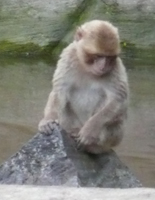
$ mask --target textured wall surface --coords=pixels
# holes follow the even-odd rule
[[[109,20],[116,24],[120,29],[122,40],[127,40],[136,44],[140,46],[154,45],[155,38],[154,34],[155,28],[154,24],[155,22],[155,1],[153,0],[104,0],[93,1],[83,0],[44,0],[46,1],[38,0],[0,0],[0,41],[6,40],[15,42],[20,43],[32,42],[41,45],[45,45],[52,41],[56,41],[62,39],[66,33],[70,28],[73,24],[74,21],[79,24],[90,19],[94,19],[96,18]],[[73,13],[76,12],[77,7],[83,4],[87,3],[89,5],[87,10],[85,10],[81,17],[80,14],[75,16]],[[69,35],[67,38],[72,39]],[[74,15],[69,15],[72,13]]]
[[[42,45],[48,44],[49,42],[61,39],[61,38],[68,27],[68,21],[66,18],[67,14],[74,11],[83,0],[68,0],[70,1],[64,0],[44,0],[46,1],[38,0],[0,0],[0,41],[4,40],[8,40],[10,41],[23,43],[30,42],[36,43]]]

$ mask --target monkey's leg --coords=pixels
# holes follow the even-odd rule
[[[76,139],[77,141],[78,148],[83,149],[89,152],[97,154],[109,151],[111,148],[117,145],[121,142],[123,135],[123,123],[120,118],[119,120],[119,114],[112,122],[107,125],[101,125],[98,123],[97,123],[94,121],[91,122],[91,127],[89,123],[85,124],[78,134]]]
[[[122,123],[116,123],[118,122],[115,123],[108,126],[107,126],[106,130],[107,129],[106,139],[105,141],[109,147],[109,148],[117,146],[122,140],[124,132],[124,124]],[[104,142],[103,145],[104,147]]]
[[[100,134],[96,134],[95,131],[93,135],[92,134],[91,136],[89,131],[89,136],[87,133],[83,133],[83,134],[80,138],[80,135],[77,139],[78,143],[77,142],[78,148],[86,151],[90,153],[97,154],[98,154],[110,151],[112,147],[114,147],[118,145],[122,140],[124,131],[124,128],[122,124],[116,123],[117,124],[112,124],[109,126],[105,127],[101,130]]]

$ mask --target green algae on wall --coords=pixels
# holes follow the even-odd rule
[[[122,54],[121,56],[123,59],[128,68],[143,68],[147,66],[147,69],[149,66],[150,70],[152,68],[154,68],[155,62],[155,48],[153,47],[142,48],[138,47],[133,43],[130,42],[126,40],[127,41],[121,41]]]
[[[120,29],[120,35],[122,39],[121,43],[122,49],[122,57],[125,62],[129,67],[133,68],[142,64],[147,65],[153,66],[155,63],[155,46],[153,42],[154,32],[153,27],[154,21],[153,14],[146,14],[134,9],[130,10],[123,10],[117,2],[110,3],[107,1],[100,1],[96,2],[92,0],[87,0],[85,1],[81,1],[82,3],[78,5],[78,7],[61,15],[58,21],[62,22],[58,23],[64,27],[61,33],[61,37],[57,40],[46,43],[46,45],[42,45],[36,42],[26,42],[23,44],[7,40],[0,41],[0,56],[23,57],[27,58],[34,57],[43,59],[48,62],[52,61],[56,61],[63,48],[67,46],[73,38],[73,33],[75,30],[77,25],[81,24],[86,21],[97,19],[108,20],[115,24]],[[63,25],[64,21],[67,26]]]
[[[26,62],[26,59],[34,60],[34,62],[41,60],[45,61],[46,63],[50,63],[55,60],[55,55],[53,55],[53,49],[57,46],[58,42],[52,42],[47,45],[43,46],[37,45],[39,44],[30,43],[20,44],[13,42],[8,41],[4,40],[6,41],[0,41],[0,59],[2,63],[4,59],[5,60],[6,60],[6,56],[9,63],[10,62],[12,63],[13,60],[17,58],[21,59],[25,59]],[[5,66],[5,62],[3,63]],[[5,59],[2,58],[4,57]]]
[[[39,46],[38,44],[30,43],[20,44],[13,42],[8,41],[4,40],[6,41],[0,41],[0,55],[11,56],[38,56],[49,55],[51,56],[53,50],[58,44],[58,42],[52,42],[45,46]]]
[[[43,46],[37,45],[39,44],[30,43],[20,44],[13,42],[8,41],[4,40],[6,41],[0,41],[0,59],[3,63],[3,60],[6,60],[6,56],[8,61],[9,62],[17,58],[22,59],[28,59],[32,60],[33,59],[35,63],[38,60],[43,60],[47,63],[54,63],[58,58],[58,56],[64,47],[65,48],[67,45],[67,43],[64,43],[59,41],[51,42],[47,45]],[[4,57],[5,59],[2,58]]]
[[[39,45],[31,43],[23,44],[19,44],[12,42],[4,40],[5,41],[0,41],[0,54],[3,55],[18,56],[18,55],[22,56],[21,55],[25,56],[32,55],[37,55],[41,53],[41,47],[40,49]]]
[[[1,41],[0,44],[0,55],[1,59],[4,56],[10,57],[9,61],[11,57],[14,58],[20,57],[29,59],[33,58],[34,61],[38,59],[44,60],[45,62],[49,63],[53,62],[54,63],[57,61],[58,57],[64,47],[65,48],[68,44],[69,43],[61,41],[53,42],[52,42],[45,46],[40,46],[36,44],[32,43],[22,44],[18,44],[13,42],[5,41]],[[136,47],[136,45],[128,41],[124,40],[125,41],[121,41],[122,52],[121,56],[123,59],[128,68],[135,68],[141,66],[141,67],[146,65],[151,67],[154,66],[155,62],[155,49],[154,47],[146,48],[142,48]]]

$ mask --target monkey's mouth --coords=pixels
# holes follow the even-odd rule
[[[92,72],[94,75],[101,76],[105,73],[105,70],[104,69],[100,70],[102,69],[96,69],[96,68],[92,70]]]

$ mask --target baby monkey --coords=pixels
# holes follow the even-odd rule
[[[53,128],[53,123],[56,119],[63,129],[72,136],[76,138],[85,151],[92,153],[97,154],[109,151],[113,147],[119,144],[123,136],[123,124],[127,114],[128,98],[128,82],[125,68],[119,56],[120,52],[120,43],[118,29],[108,22],[100,20],[94,20],[84,24],[78,28],[75,34],[74,41],[65,48],[61,54],[54,75],[52,83],[53,88],[49,96],[44,113],[44,117],[39,124],[39,131],[47,133]]]

